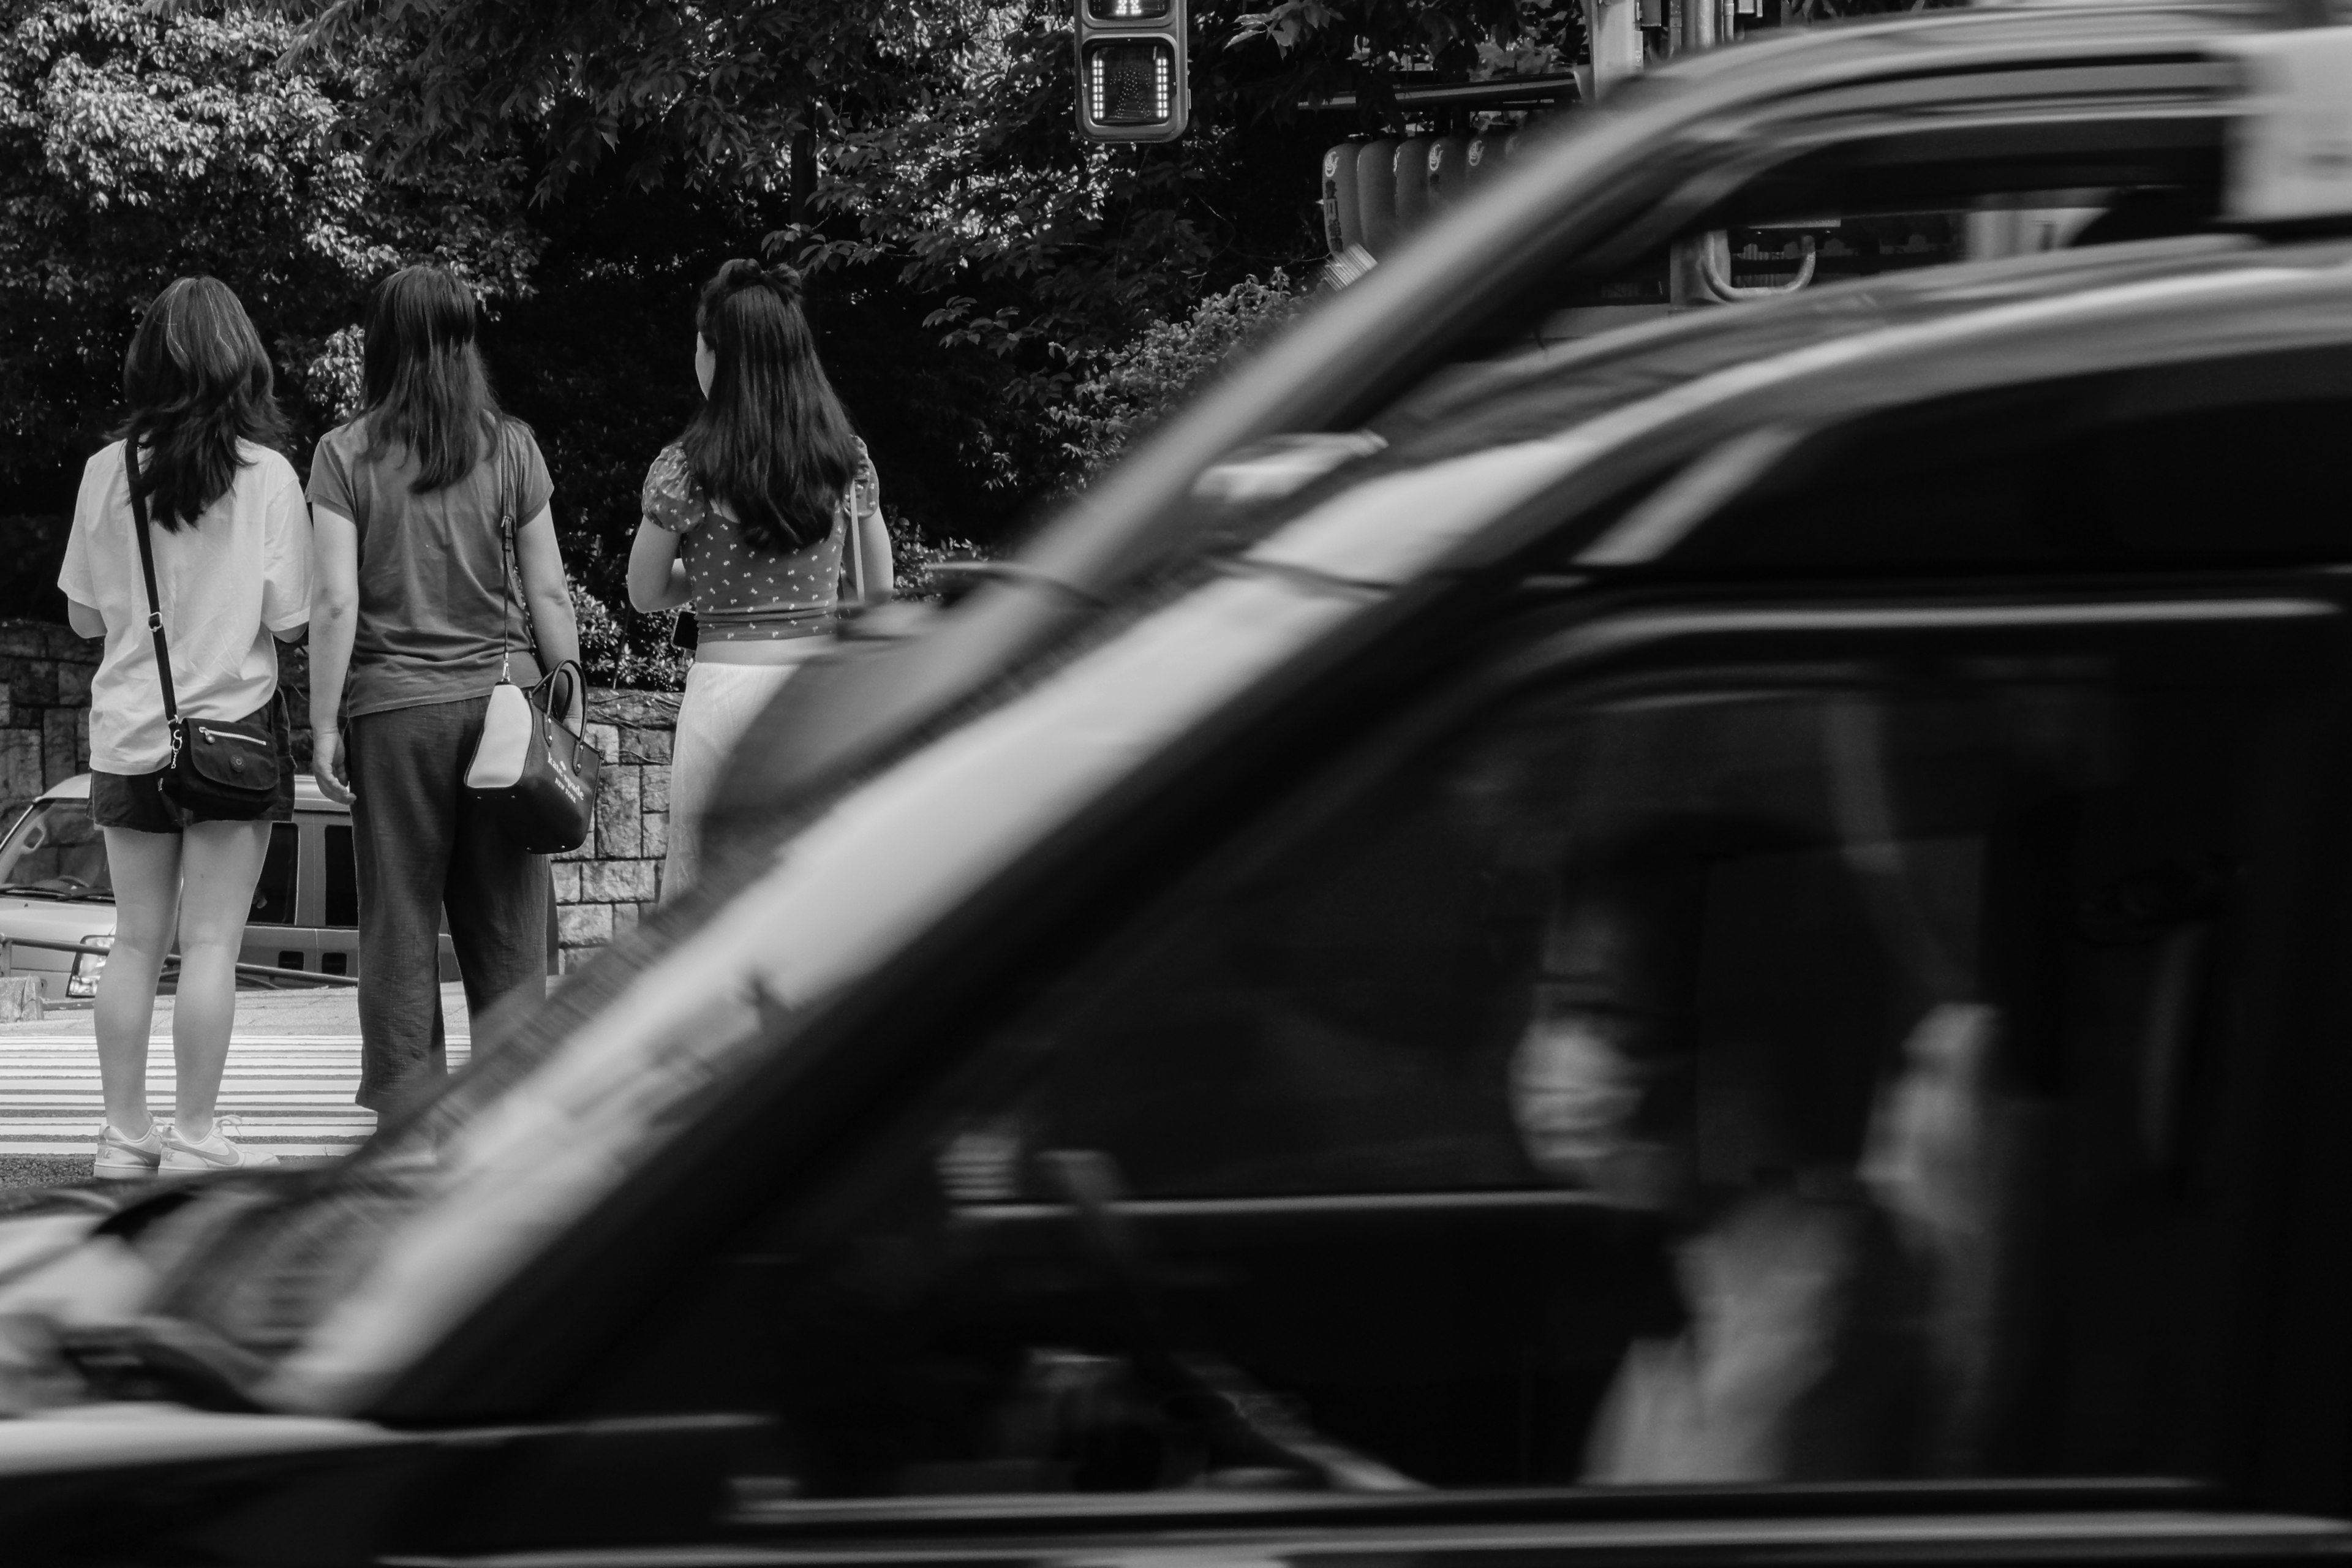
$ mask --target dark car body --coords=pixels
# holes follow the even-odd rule
[[[2134,9],[1909,22],[1737,52],[1671,73],[1349,293],[1111,478],[1016,574],[903,639],[807,672],[804,756],[739,770],[735,856],[492,1043],[444,1095],[340,1167],[132,1198],[37,1197],[0,1230],[1,1531],[24,1561],[635,1563],[2274,1561],[2352,1554],[2352,1204],[2343,1137],[2352,595],[2334,438],[2352,411],[2352,241],[2224,231],[1868,281],[1570,344],[1459,354],[1500,241],[1528,267],[1717,221],[1705,203],[1622,238],[1722,153],[1748,115],[1851,95],[1847,124],[2032,125],[2076,153],[2222,134],[2229,16]],[[1675,1357],[1710,1365],[1769,1442],[1675,1411]],[[1529,1041],[1616,1032],[1620,1078],[1553,1076]],[[1990,76],[2048,69],[2045,94],[1972,120]],[[1708,1346],[1776,1344],[1742,1368]]]

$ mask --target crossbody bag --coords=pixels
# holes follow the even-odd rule
[[[185,719],[178,711],[167,638],[161,611],[148,510],[142,493],[134,439],[126,437],[123,450],[159,680],[172,752],[158,784],[158,791],[179,821],[252,820],[266,816],[278,795],[280,765],[274,719],[283,693],[276,691],[256,712],[238,720]]]
[[[527,689],[511,680],[510,610],[517,595],[516,518],[506,478],[504,430],[499,436],[497,479],[499,496],[502,579],[501,666],[465,777],[466,790],[517,846],[530,853],[563,853],[579,847],[593,831],[601,755],[558,716],[584,696],[584,673],[576,660],[567,661]],[[540,656],[527,601],[523,609],[535,662]]]

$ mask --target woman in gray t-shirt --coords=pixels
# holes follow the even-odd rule
[[[445,910],[470,1011],[478,1014],[516,989],[544,994],[548,875],[544,858],[523,851],[468,799],[461,782],[493,689],[506,668],[520,683],[578,655],[577,634],[551,510],[548,470],[530,428],[499,411],[477,349],[477,304],[466,286],[439,268],[414,266],[378,287],[366,321],[361,415],[320,441],[308,484],[317,538],[311,698],[316,771],[322,792],[352,804],[360,898],[360,1005],[363,1065],[358,1102],[384,1112],[446,1071],[438,980],[438,928]],[[509,593],[500,521],[515,520],[516,593]]]

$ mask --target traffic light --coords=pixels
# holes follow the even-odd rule
[[[1152,142],[1175,140],[1187,129],[1190,103],[1187,66],[1187,0],[1075,0],[1079,127],[1083,135],[1098,141]]]
[[[1401,140],[1383,137],[1341,143],[1327,151],[1322,166],[1322,219],[1328,244],[1335,259],[1360,249],[1367,265],[1389,256],[1412,233],[1496,177],[1516,138],[1507,132],[1476,135],[1417,136]]]

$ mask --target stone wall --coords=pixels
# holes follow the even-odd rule
[[[68,627],[23,620],[0,620],[0,830],[13,821],[18,810],[48,786],[87,768],[89,753],[88,711],[90,682],[98,663],[98,645],[76,636]]]
[[[591,689],[588,734],[604,759],[595,834],[580,850],[557,858],[553,868],[562,967],[568,971],[615,934],[631,927],[659,897],[662,860],[667,849],[669,763],[678,699],[676,693]],[[23,620],[0,620],[0,831],[41,790],[89,766],[88,709],[99,644],[80,638],[67,627]],[[308,769],[307,661],[299,650],[281,649],[280,668],[296,718],[298,765]]]
[[[568,971],[612,937],[633,927],[661,894],[662,858],[667,852],[669,766],[679,698],[675,693],[591,689],[587,734],[603,757],[595,834],[581,849],[555,860],[554,876],[562,968]]]

